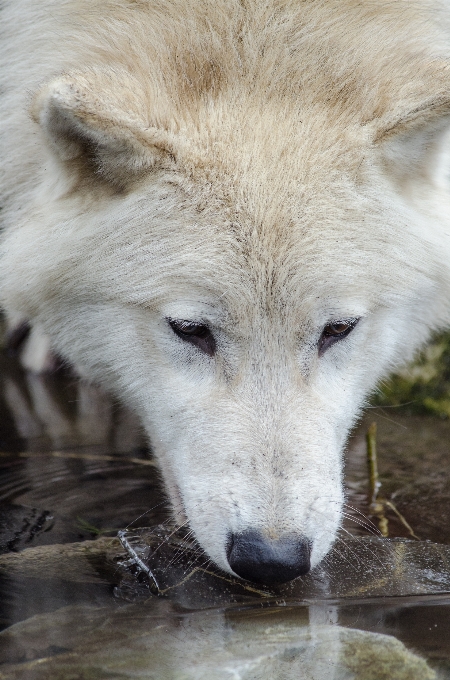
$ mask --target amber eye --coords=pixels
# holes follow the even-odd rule
[[[353,319],[338,320],[331,323],[324,327],[319,342],[319,355],[322,355],[331,345],[347,336],[355,327],[359,320],[358,318],[351,318]]]
[[[330,324],[325,327],[324,332],[325,334],[333,336],[339,336],[348,331],[352,328],[352,324],[349,322],[344,322],[340,321],[335,323]]]
[[[187,320],[167,319],[168,322],[174,333],[183,340],[198,347],[203,352],[210,356],[214,355],[216,349],[216,345],[214,337],[209,329],[206,325]]]

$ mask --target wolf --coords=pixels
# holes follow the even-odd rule
[[[252,581],[273,584],[289,581],[318,565],[332,545],[342,520],[342,465],[347,436],[378,381],[411,356],[436,330],[450,325],[450,226],[448,132],[450,125],[450,4],[444,0],[45,0],[5,0],[1,22],[2,218],[0,300],[9,320],[26,319],[33,325],[29,342],[40,348],[35,369],[43,368],[46,345],[79,368],[81,374],[115,392],[140,415],[160,468],[177,523],[188,526],[209,558],[222,570]]]

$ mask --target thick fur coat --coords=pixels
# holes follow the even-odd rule
[[[252,530],[274,543],[290,535],[306,539],[313,567],[324,557],[335,537],[342,516],[342,454],[349,431],[378,381],[411,355],[434,331],[450,324],[450,221],[447,130],[450,124],[450,2],[420,0],[7,0],[1,14],[2,236],[0,269],[1,301],[10,318],[30,319],[35,333],[49,337],[55,350],[123,398],[140,414],[160,466],[178,522],[188,522],[208,556],[230,572],[230,540]]]

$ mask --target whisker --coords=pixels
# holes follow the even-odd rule
[[[368,531],[373,535],[378,536],[382,536],[380,530],[374,525],[368,521],[364,521],[351,515],[347,513],[343,512],[342,517],[348,520],[353,522],[359,526],[364,528]]]
[[[168,500],[164,500],[154,506],[140,515],[131,522],[125,527],[125,531],[127,529],[143,517],[157,508],[163,505],[168,504]]]

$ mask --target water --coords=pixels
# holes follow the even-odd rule
[[[2,358],[0,410],[0,679],[132,678],[234,680],[351,680],[450,678],[450,472],[448,462],[449,422],[427,418],[407,419],[390,410],[373,410],[352,437],[346,463],[347,518],[337,546],[319,569],[302,579],[274,590],[256,588],[217,572],[181,533],[172,535],[165,497],[139,425],[131,415],[105,395],[67,375],[42,378],[24,374],[12,359]],[[372,419],[378,421],[379,464],[390,539],[381,540],[360,514],[368,511],[364,432]],[[117,531],[131,525],[118,541]]]

